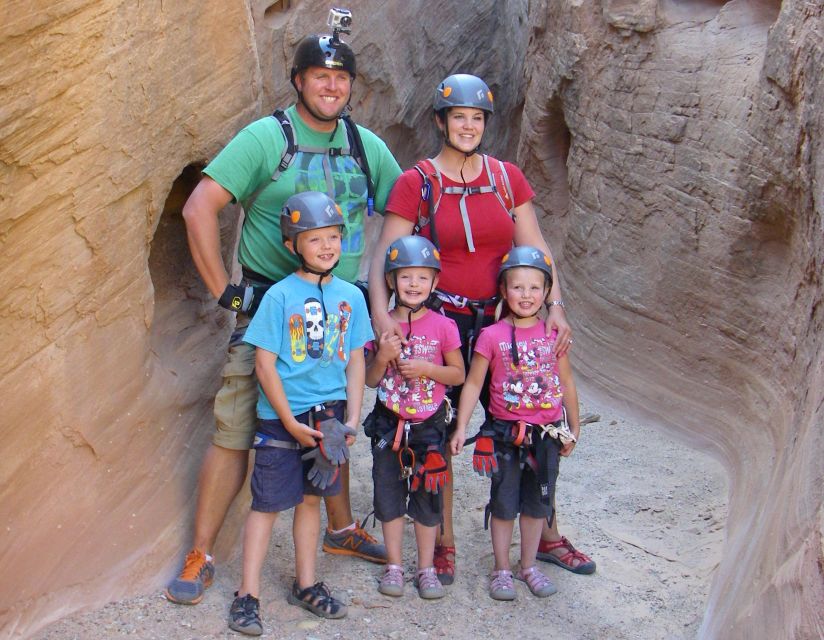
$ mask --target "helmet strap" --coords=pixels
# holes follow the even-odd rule
[[[394,292],[396,299],[396,307],[403,307],[409,310],[407,315],[409,328],[405,339],[409,340],[412,334],[412,316],[426,306],[432,295],[434,288],[434,286],[430,288],[429,294],[425,300],[414,307],[404,302],[400,296],[397,283],[397,274],[393,270],[392,275],[395,286],[394,288]]]

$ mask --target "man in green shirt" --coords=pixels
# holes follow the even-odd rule
[[[229,507],[243,484],[257,423],[255,407],[258,394],[254,348],[242,341],[247,324],[266,288],[296,270],[298,262],[282,243],[280,216],[284,202],[294,193],[312,190],[326,192],[341,208],[345,223],[341,260],[334,273],[346,281],[355,281],[364,246],[364,216],[374,206],[380,212],[401,169],[383,141],[369,130],[359,126],[355,136],[341,117],[349,102],[356,73],[355,55],[347,44],[338,39],[337,32],[332,36],[308,36],[299,43],[290,75],[299,99],[283,113],[257,120],[238,133],[209,165],[183,208],[190,249],[196,266],[208,289],[224,307],[238,312],[236,330],[231,336],[221,389],[215,399],[216,432],[200,471],[194,542],[180,575],[167,586],[166,595],[173,603],[197,604],[214,578],[214,566],[210,554]],[[343,489],[339,496],[325,499],[329,524],[322,547],[327,552],[360,557],[374,562],[385,563],[385,549],[354,520],[350,507],[348,465],[342,467]],[[218,213],[231,202],[241,202],[246,213],[237,252],[244,276],[240,284],[231,284],[221,256]]]

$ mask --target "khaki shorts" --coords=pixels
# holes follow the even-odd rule
[[[230,339],[226,361],[222,373],[223,383],[215,398],[214,413],[216,421],[216,431],[212,440],[213,444],[227,449],[238,450],[251,449],[257,425],[256,408],[259,392],[255,369],[255,347],[242,341],[250,318],[239,313],[236,327]]]

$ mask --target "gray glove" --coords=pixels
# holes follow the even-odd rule
[[[320,440],[319,447],[322,453],[331,464],[336,465],[342,464],[349,460],[350,455],[349,448],[346,442],[346,437],[352,435],[357,435],[356,430],[344,424],[334,417],[316,421],[315,428],[322,433],[324,437]]]
[[[307,478],[313,486],[323,490],[335,482],[339,471],[339,466],[331,463],[323,454],[318,445],[302,455],[302,460],[314,460],[313,465],[309,470],[307,474]]]

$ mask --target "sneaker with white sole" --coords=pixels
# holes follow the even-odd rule
[[[353,528],[344,530],[336,534],[328,527],[325,533],[322,548],[324,552],[333,554],[354,556],[374,563],[383,564],[387,562],[386,548],[373,537],[361,526],[359,521],[355,521]]]

